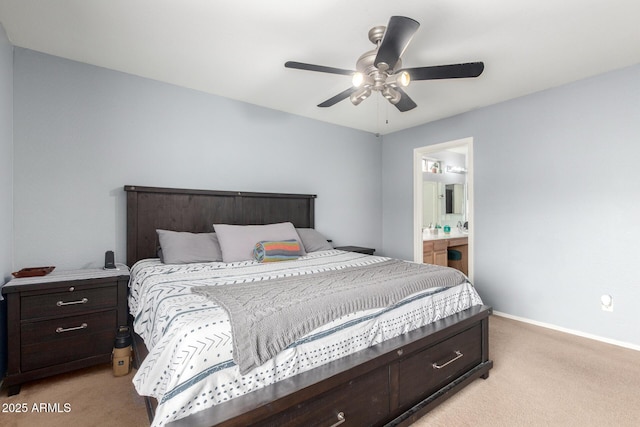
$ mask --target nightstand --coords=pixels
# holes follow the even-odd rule
[[[340,247],[336,247],[333,249],[351,252],[355,252],[369,255],[373,255],[376,249],[363,247],[355,246],[342,246]]]
[[[13,279],[1,288],[7,302],[8,355],[7,377],[4,382],[8,387],[9,395],[20,393],[21,383],[97,364],[110,362],[117,326],[127,325],[127,296],[129,269],[121,266],[118,270],[89,269],[68,271],[54,271],[47,276]]]

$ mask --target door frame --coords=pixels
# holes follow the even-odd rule
[[[474,216],[473,153],[473,137],[459,139],[422,147],[415,148],[413,156],[414,158],[414,222],[413,229],[414,261],[418,263],[423,263],[422,230],[423,196],[423,183],[422,158],[434,153],[460,147],[466,147],[467,151],[466,157],[467,169],[466,179],[468,200],[468,213],[467,220],[470,224],[468,238],[468,266],[469,278],[473,284],[474,260]]]

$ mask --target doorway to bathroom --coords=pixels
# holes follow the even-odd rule
[[[436,233],[451,229],[465,234],[468,239],[468,277],[473,280],[474,239],[473,216],[473,137],[461,139],[427,146],[414,149],[414,261],[422,263],[424,258],[423,245],[425,233]]]

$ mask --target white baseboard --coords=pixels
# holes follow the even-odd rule
[[[533,320],[512,315],[494,310],[492,314],[499,316],[526,323],[558,331],[606,343],[633,350],[640,351],[640,345],[637,345],[620,341],[610,339],[582,332],[561,327],[554,325]]]

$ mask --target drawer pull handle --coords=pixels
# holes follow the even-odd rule
[[[89,301],[88,300],[87,298],[83,298],[80,300],[67,302],[59,301],[55,304],[59,307],[62,306],[78,304],[85,304]]]
[[[448,361],[441,365],[440,365],[437,363],[433,363],[432,365],[434,369],[439,369],[443,368],[457,360],[464,356],[463,355],[461,352],[457,350],[455,352],[456,356],[452,359]]]
[[[344,423],[345,421],[346,423],[346,418],[343,412],[339,412],[337,415],[337,417],[338,421],[330,426],[331,427],[335,427]]]
[[[81,325],[77,327],[65,328],[60,327],[56,328],[56,333],[60,333],[72,331],[77,330],[84,329],[88,327],[87,323],[82,323]]]

